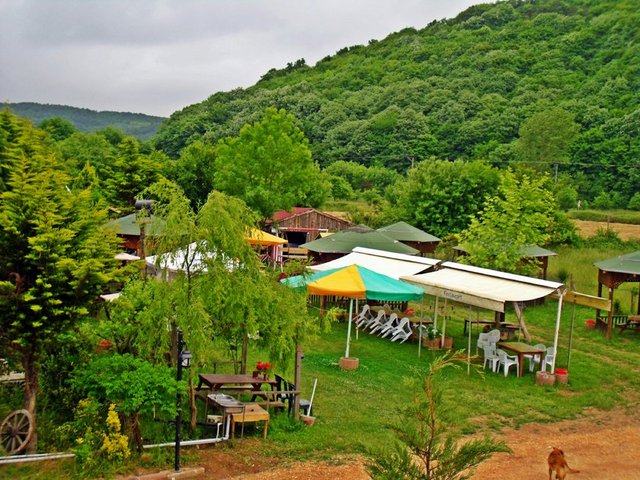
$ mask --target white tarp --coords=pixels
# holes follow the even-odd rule
[[[366,248],[362,247],[355,247],[352,252],[347,255],[323,264],[315,265],[308,267],[313,271],[323,271],[335,268],[341,268],[356,264],[376,272],[393,278],[398,279],[402,276],[410,276],[424,271],[441,262],[439,260]]]
[[[527,277],[462,265],[451,262],[444,262],[440,270],[411,276],[401,276],[400,279],[423,287],[426,293],[454,301],[488,309],[495,311],[504,312],[504,303],[509,302],[521,302],[541,298],[557,291],[563,285],[555,282],[544,281]]]

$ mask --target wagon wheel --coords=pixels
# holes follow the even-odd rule
[[[10,455],[21,453],[26,448],[32,437],[34,430],[34,423],[32,415],[29,411],[24,409],[14,411],[5,418],[0,427],[0,446]]]

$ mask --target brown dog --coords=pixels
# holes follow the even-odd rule
[[[556,480],[565,480],[566,474],[569,473],[579,473],[579,470],[574,470],[569,467],[565,458],[564,457],[564,453],[561,449],[556,447],[552,447],[552,450],[548,457],[549,475],[549,480],[552,480],[552,474],[555,470],[556,476]]]

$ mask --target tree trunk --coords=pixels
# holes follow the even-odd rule
[[[195,392],[193,379],[194,379],[193,369],[189,368],[189,403],[191,415],[190,426],[190,431],[193,432],[196,428],[198,412],[197,406],[195,400]]]
[[[27,350],[23,351],[22,360],[22,364],[25,376],[24,387],[24,407],[32,416],[34,424],[34,432],[25,452],[31,454],[36,453],[37,449],[36,410],[36,403],[38,388],[38,367],[35,352],[33,346]]]

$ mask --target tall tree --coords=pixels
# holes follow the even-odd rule
[[[578,127],[574,120],[574,116],[568,112],[559,108],[548,110],[534,114],[525,121],[520,128],[520,136],[518,144],[520,155],[523,161],[531,164],[541,170],[547,170],[550,164],[562,164],[568,162],[569,148],[576,138],[578,131]]]
[[[399,181],[387,196],[391,203],[394,216],[437,236],[442,237],[452,233],[457,233],[466,228],[472,215],[483,207],[486,196],[494,191],[499,182],[499,172],[482,161],[468,162],[457,161],[453,162],[432,159],[418,163],[415,168],[409,170],[407,178]]]
[[[1,345],[3,352],[19,357],[25,373],[25,408],[35,416],[38,387],[39,360],[45,346],[54,335],[70,327],[80,318],[88,314],[91,305],[114,275],[116,267],[113,257],[116,244],[115,235],[104,227],[107,212],[95,210],[91,201],[89,190],[72,192],[68,187],[70,179],[61,167],[55,153],[46,142],[46,134],[17,119],[4,117],[5,122],[14,125],[8,131],[20,131],[9,142],[8,149],[18,153],[2,161],[7,176],[5,184],[0,192],[0,274],[0,309]],[[5,131],[0,137],[11,138]],[[35,437],[31,449],[35,449]]]
[[[545,245],[549,239],[553,224],[556,204],[552,191],[548,188],[549,180],[548,176],[533,178],[523,175],[519,178],[510,171],[505,171],[497,194],[489,198],[484,209],[472,219],[471,223],[461,236],[461,243],[468,255],[462,259],[473,265],[500,270],[525,274],[533,273],[536,267],[530,263],[522,263],[522,248],[527,245]]]
[[[246,125],[241,129],[238,137],[224,139],[218,143],[215,178],[215,185],[218,190],[241,199],[265,220],[269,218],[279,209],[287,209],[306,203],[318,189],[326,188],[321,181],[319,167],[313,162],[307,140],[303,132],[297,127],[294,117],[283,110],[268,108],[263,119],[252,125]]]

